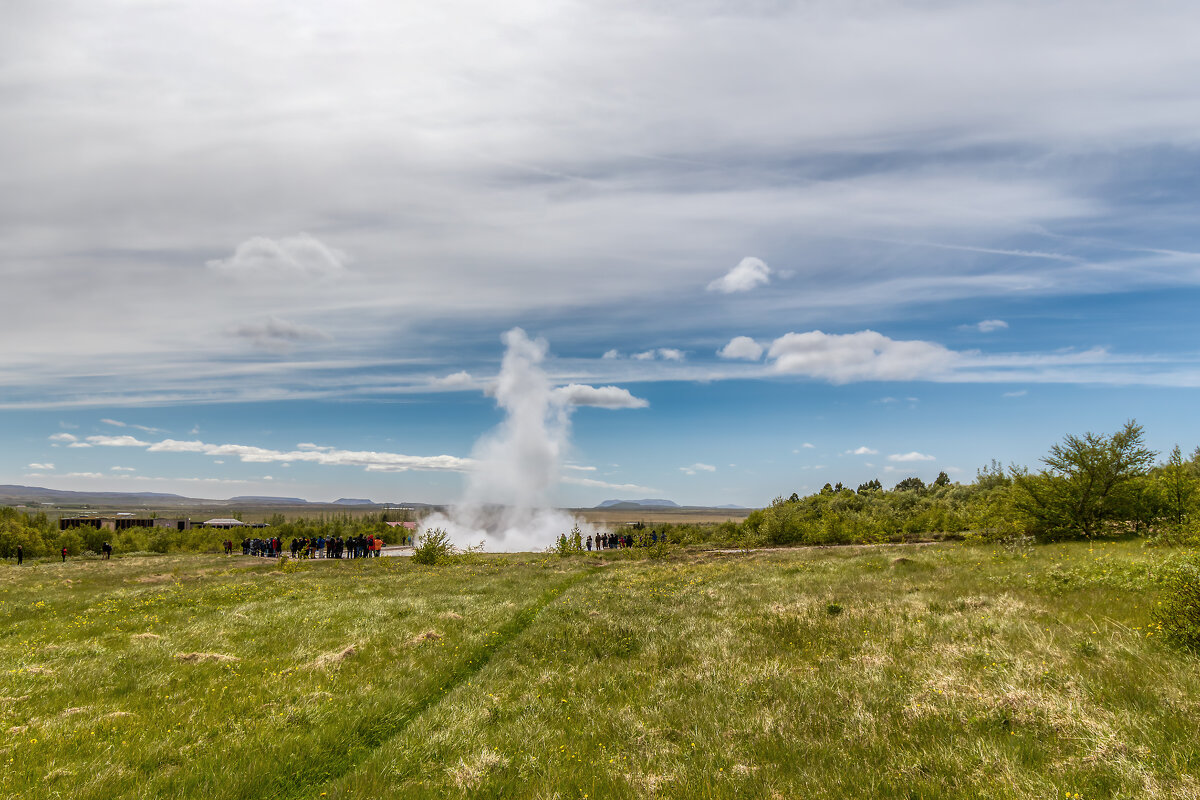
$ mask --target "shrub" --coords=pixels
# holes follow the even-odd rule
[[[411,558],[414,563],[426,565],[434,565],[445,562],[453,555],[455,549],[447,532],[439,528],[425,530],[420,542],[416,547]]]
[[[1153,619],[1162,635],[1171,645],[1200,652],[1200,556],[1191,556],[1175,563],[1166,570],[1163,579],[1163,592],[1160,604],[1154,608]]]

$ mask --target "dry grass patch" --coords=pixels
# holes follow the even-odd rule
[[[457,767],[447,768],[447,772],[452,779],[456,787],[461,790],[470,791],[480,784],[489,772],[497,768],[502,768],[508,764],[508,759],[493,750],[485,748],[469,763],[464,760],[460,761]]]
[[[342,650],[323,654],[314,660],[311,665],[312,668],[322,668],[340,665],[342,662],[356,654],[358,650],[354,645],[350,645]]]
[[[241,661],[238,657],[225,654],[215,653],[193,652],[191,653],[180,653],[175,655],[175,659],[184,663],[202,663],[207,662],[228,663]]]
[[[429,641],[436,641],[442,638],[441,634],[434,630],[427,630],[410,640],[410,645],[419,645]]]

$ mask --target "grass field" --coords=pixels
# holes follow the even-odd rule
[[[945,544],[718,555],[687,551],[655,562],[612,553],[602,557],[484,556],[467,563],[422,568],[406,559],[288,564],[211,556],[167,556],[0,567],[0,797],[406,798],[417,797],[1195,798],[1200,796],[1200,661],[1160,645],[1150,622],[1154,573],[1173,553],[1118,543],[1050,545],[1024,550]]]

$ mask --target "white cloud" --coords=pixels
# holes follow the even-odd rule
[[[620,354],[618,350],[614,349],[610,349],[605,351],[601,358],[611,360],[620,358]]]
[[[769,283],[771,270],[765,262],[758,258],[749,256],[744,258],[726,274],[708,284],[707,290],[729,294],[748,291],[760,285]]]
[[[75,441],[67,445],[70,448],[90,448],[92,445],[86,442]]]
[[[443,388],[450,388],[467,387],[472,385],[474,381],[470,373],[464,370],[450,374],[434,380],[434,385]]]
[[[689,466],[681,467],[679,469],[688,475],[694,475],[701,471],[706,472],[716,472],[716,466],[697,462]]]
[[[446,455],[430,456],[415,456],[386,452],[341,450],[329,448],[283,451],[242,444],[214,444],[201,441],[185,441],[167,439],[154,443],[137,442],[149,452],[160,453],[195,453],[211,456],[234,456],[247,463],[269,463],[302,462],[331,466],[359,466],[370,472],[402,472],[412,470],[461,472],[467,470],[474,462],[470,459]],[[96,446],[132,446],[131,437],[88,437]]]
[[[26,468],[42,471],[53,471],[56,466],[52,463],[29,463]]]
[[[132,472],[137,470],[135,468],[119,466],[113,466],[109,468],[111,471],[128,472]]]
[[[633,484],[620,484],[607,482],[596,479],[565,475],[560,477],[561,482],[574,485],[595,488],[602,488],[626,492],[634,492],[642,494],[651,494],[658,493],[659,489]]]
[[[648,407],[648,401],[634,396],[626,389],[614,386],[597,387],[578,384],[571,384],[553,389],[552,395],[555,401],[564,405],[597,407],[611,409],[627,409]]]
[[[724,347],[716,352],[719,357],[725,359],[737,359],[755,361],[761,357],[764,348],[752,338],[745,336],[737,336],[730,340]]]
[[[673,348],[657,348],[635,353],[630,358],[640,361],[660,360],[673,361],[683,361],[685,358],[685,353],[681,350]]]
[[[815,445],[811,443],[807,442],[806,442],[801,445],[801,447],[807,449],[811,449],[815,448]]]
[[[936,343],[917,340],[894,340],[874,331],[866,330],[849,334],[828,334],[817,330],[804,333],[789,333],[777,339],[771,344],[768,355],[774,362],[774,371],[824,379],[834,383],[868,380],[929,380],[946,376],[961,356]]]
[[[215,271],[235,277],[291,279],[302,277],[318,278],[337,275],[343,272],[350,258],[343,252],[328,246],[306,232],[297,236],[274,239],[262,236],[257,236],[242,242],[229,258],[209,260],[206,265]]]
[[[128,435],[112,436],[100,435],[86,437],[88,444],[95,446],[134,447],[148,447],[150,443],[136,439],[135,437]]]
[[[932,461],[936,459],[936,456],[924,454],[916,451],[902,454],[892,454],[887,456],[888,460],[894,462],[913,462]]]
[[[855,449],[846,451],[846,454],[855,455],[873,455],[878,454],[878,450],[870,448],[866,446],[861,446]]]
[[[161,433],[163,429],[136,424],[127,423],[118,420],[106,418],[101,418],[100,422],[113,426],[123,428],[129,427],[141,430],[150,433]]]
[[[1007,329],[1009,326],[1006,321],[997,319],[991,319],[978,322],[974,327],[979,331],[985,333],[993,332],[997,330]]]
[[[592,472],[598,469],[594,466],[588,466],[572,464],[564,464],[562,468],[566,469],[578,471],[585,471]]]
[[[50,441],[61,443],[69,443],[77,441],[77,437],[69,433],[61,432],[52,435],[48,437]]]
[[[1028,394],[1028,390],[1021,389],[1023,390],[1017,390],[1005,392],[1002,395],[1002,397],[1009,398],[1013,398],[1026,396]]]

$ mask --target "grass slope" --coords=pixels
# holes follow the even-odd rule
[[[739,555],[685,553],[657,562],[615,557],[496,556],[427,569],[400,559],[279,565],[237,557],[173,556],[0,568],[0,797],[404,798],[417,797],[1068,797],[1200,797],[1200,672],[1197,660],[1162,647],[1149,626],[1155,571],[1170,554],[1123,543],[1054,545],[1019,551],[957,545],[799,550]]]

